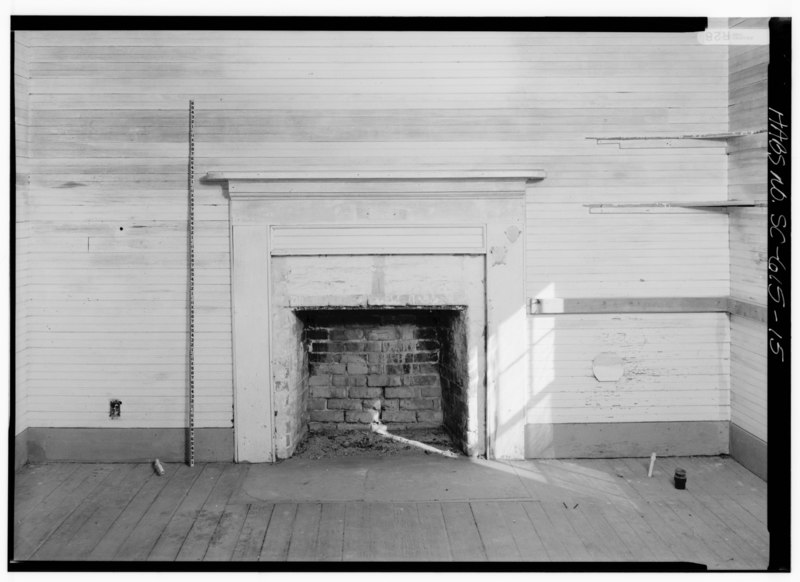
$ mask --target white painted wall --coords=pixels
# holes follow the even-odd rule
[[[731,421],[760,439],[767,441],[767,325],[737,316],[731,316]],[[730,216],[730,262],[731,296],[761,306],[767,305],[767,207],[736,209]],[[767,69],[769,58],[769,46],[730,46],[729,72],[730,127],[732,131],[752,131],[767,128]],[[729,172],[728,197],[735,200],[767,200],[767,133],[734,139],[729,148]],[[731,27],[764,28],[768,26],[766,19],[738,19],[730,23]]]
[[[592,202],[725,199],[726,161],[724,148],[680,147],[675,143],[630,148],[599,144],[590,136],[661,135],[726,131],[728,102],[727,48],[697,45],[695,34],[663,34],[243,32],[79,32],[25,32],[23,41],[30,46],[31,160],[29,192],[18,192],[30,209],[32,244],[28,258],[28,382],[31,426],[183,426],[185,422],[186,178],[188,99],[197,101],[197,176],[209,170],[378,169],[546,169],[549,178],[528,190],[525,288],[528,297],[724,295],[728,292],[726,215],[694,213],[659,217],[592,215],[581,205]],[[232,426],[232,383],[228,202],[218,184],[198,183],[197,426]],[[657,345],[675,378],[692,378],[692,389],[718,394],[706,400],[709,421],[723,414],[727,372],[726,340],[716,316],[673,315],[646,322],[631,316],[610,316],[558,331],[558,365],[570,360],[580,367],[590,360],[563,346],[585,343],[600,347],[620,333],[641,343],[610,343],[633,365],[643,365],[641,345]],[[585,412],[553,415],[561,421],[588,422],[612,413],[623,420],[662,418],[676,395],[664,378],[646,407],[627,415],[617,414],[612,398]],[[706,339],[700,363],[686,353],[683,336],[663,330],[688,326]],[[529,397],[551,388],[573,402],[581,395],[566,378],[557,384],[536,384]],[[108,399],[123,400],[123,419],[108,420]],[[695,378],[698,365],[716,371],[710,384]],[[700,418],[689,405],[673,418]]]
[[[19,434],[27,428],[27,411],[28,403],[27,392],[28,350],[27,319],[28,260],[30,245],[30,227],[27,204],[29,160],[29,128],[31,120],[29,108],[29,92],[30,88],[29,73],[29,48],[18,38],[14,39],[14,85],[16,172],[15,261],[16,265],[15,280],[15,291],[16,301],[14,317],[14,349],[15,435]]]

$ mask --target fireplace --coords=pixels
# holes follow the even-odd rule
[[[465,306],[443,306],[412,309],[303,309],[295,312],[304,325],[302,336],[308,372],[298,413],[305,417],[309,430],[320,432],[368,428],[373,423],[380,423],[390,430],[444,428],[458,448],[467,453],[476,445],[470,439],[468,408],[468,355],[466,331],[467,311]]]
[[[541,172],[419,172],[304,173],[210,173],[205,180],[226,182],[230,203],[234,386],[234,425],[237,462],[264,462],[290,457],[309,427],[367,426],[376,418],[388,425],[442,424],[467,455],[522,459],[528,378],[527,315],[524,287],[524,236],[526,183],[544,176]]]

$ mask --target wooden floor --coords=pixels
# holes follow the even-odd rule
[[[166,475],[159,478],[148,464],[62,464],[28,465],[16,473],[14,513],[14,560],[56,560],[359,561],[393,560],[434,561],[686,561],[704,564],[713,569],[763,569],[767,567],[766,484],[729,458],[659,458],[657,475],[647,479],[647,459],[575,460],[498,463],[496,468],[525,478],[528,497],[448,501],[240,503],[235,495],[251,466],[234,464],[166,465]],[[677,465],[687,469],[689,487],[676,492],[669,479]]]

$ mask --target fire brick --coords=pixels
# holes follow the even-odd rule
[[[339,399],[329,399],[327,402],[327,406],[329,410],[361,410],[362,406],[360,400],[357,400],[345,398]]]
[[[414,398],[410,399],[400,399],[400,407],[403,409],[419,410],[420,409],[434,409],[434,402],[432,399],[424,398]],[[330,407],[330,400],[329,405]]]
[[[389,387],[385,389],[385,394],[386,398],[412,398],[416,396],[416,392],[413,388],[407,387],[403,387],[395,388]]]
[[[369,386],[389,386],[389,380],[387,375],[369,375],[367,378],[367,382]]]
[[[416,413],[413,411],[399,411],[389,410],[382,413],[381,418],[383,422],[416,422]]]
[[[368,370],[367,366],[363,364],[354,364],[350,363],[352,364],[347,364],[347,372],[350,374],[367,374]]]
[[[434,422],[438,423],[443,421],[443,415],[441,411],[433,410],[420,410],[416,412],[418,422]]]
[[[347,394],[346,388],[340,387],[318,386],[314,386],[310,388],[310,393],[313,398],[345,398]]]
[[[375,410],[363,411],[352,411],[348,410],[345,414],[346,422],[354,422],[368,424],[379,419],[379,411]]]
[[[344,411],[338,410],[314,410],[310,411],[310,421],[327,422],[340,422],[344,421]]]
[[[348,393],[350,398],[380,398],[383,394],[382,388],[351,387]]]

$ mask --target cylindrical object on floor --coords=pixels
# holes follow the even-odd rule
[[[685,489],[686,485],[686,471],[681,468],[676,468],[674,475],[674,484],[676,489]]]

